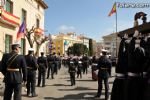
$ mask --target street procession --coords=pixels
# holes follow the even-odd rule
[[[129,0],[124,1],[120,0],[104,1],[99,0],[95,1],[91,0],[0,0],[0,79],[0,100],[150,100],[150,24],[150,2],[147,0],[142,1],[140,0],[136,0],[132,2]]]

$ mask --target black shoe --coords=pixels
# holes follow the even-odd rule
[[[100,96],[98,95],[96,95],[95,98],[100,98]]]
[[[27,90],[27,96],[30,96],[30,91]]]
[[[30,95],[30,93],[27,93],[28,98]]]
[[[34,93],[32,93],[32,97],[37,97],[38,95]]]

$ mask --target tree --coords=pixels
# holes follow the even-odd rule
[[[76,43],[74,44],[72,45],[74,46],[69,47],[67,51],[67,54],[70,55],[70,54],[79,56],[88,52],[88,48],[86,47],[87,46],[80,43]]]
[[[34,28],[35,29],[33,25],[31,29],[26,29],[26,33],[25,36],[27,39],[31,48],[33,48],[34,40],[35,39],[31,36],[34,32]]]
[[[42,44],[48,40],[48,37],[46,36],[34,35],[34,39],[36,44],[36,50],[35,55],[38,56],[39,56],[39,50]]]
[[[31,29],[26,29],[26,33],[25,36],[27,39],[31,48],[33,48],[35,42],[36,44],[36,48],[35,55],[38,56],[39,54],[39,50],[42,44],[48,40],[48,37],[43,35],[35,34],[35,31],[36,27],[35,29],[33,25]]]

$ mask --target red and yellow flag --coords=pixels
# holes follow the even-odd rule
[[[110,16],[114,13],[116,13],[116,4],[115,2],[108,16]]]
[[[44,30],[40,28],[35,28],[34,32],[36,36],[37,35],[43,35]]]

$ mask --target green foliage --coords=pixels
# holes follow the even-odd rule
[[[67,53],[69,55],[75,55],[79,56],[84,54],[89,52],[88,51],[88,50],[87,46],[80,43],[75,43],[74,45],[68,48]]]

